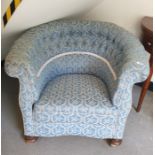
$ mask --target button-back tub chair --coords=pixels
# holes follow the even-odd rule
[[[120,144],[123,134],[127,118],[132,106],[132,88],[134,84],[145,80],[148,74],[149,69],[148,60],[149,57],[140,42],[131,34],[115,24],[103,22],[88,21],[61,20],[40,25],[30,29],[19,38],[14,44],[5,60],[5,70],[9,76],[18,78],[20,84],[19,103],[22,114],[24,129],[25,140],[29,142],[34,142],[37,137],[48,137],[74,135],[79,136],[84,136],[105,139],[111,139],[111,144],[116,145]]]

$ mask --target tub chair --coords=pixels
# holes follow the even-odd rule
[[[120,145],[122,139],[127,118],[132,106],[132,88],[134,84],[145,80],[149,72],[148,55],[139,41],[131,34],[122,28],[116,25],[111,23],[92,21],[60,20],[34,27],[23,34],[14,44],[6,58],[5,65],[5,70],[9,76],[18,78],[20,83],[19,104],[22,114],[24,129],[25,140],[28,142],[34,142],[39,137],[50,137],[71,135],[105,139],[110,139],[112,146]]]

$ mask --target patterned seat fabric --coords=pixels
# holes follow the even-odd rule
[[[41,95],[39,101],[34,104],[34,119],[36,126],[35,131],[36,135],[52,136],[65,135],[75,135],[95,137],[102,138],[106,138],[107,134],[105,134],[106,132],[113,137],[113,129],[115,125],[117,118],[117,113],[116,108],[112,106],[107,89],[105,85],[102,80],[92,75],[84,74],[69,74],[60,76],[49,82]]]
[[[134,83],[144,81],[149,73],[149,56],[137,38],[122,28],[114,24],[105,22],[68,20],[60,20],[40,25],[29,30],[25,33],[17,40],[6,58],[5,65],[5,69],[9,76],[18,78],[20,83],[19,103],[22,114],[24,126],[24,134],[30,136],[44,136],[77,135],[101,138],[122,138],[126,121],[132,105],[132,88]]]
[[[48,83],[47,83],[46,87],[42,93],[40,98],[38,102],[36,102],[34,106],[44,106],[49,105],[55,109],[56,107],[56,111],[62,111],[66,109],[67,108],[78,111],[76,107],[82,107],[79,109],[83,110],[86,106],[88,108],[92,108],[92,110],[96,110],[93,107],[100,109],[101,108],[105,110],[109,107],[110,109],[112,106],[105,84],[98,78],[92,75],[82,74],[68,74],[66,75],[58,76],[58,77],[52,80]]]

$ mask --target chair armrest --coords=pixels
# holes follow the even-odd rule
[[[30,38],[32,37],[26,36],[29,34],[24,34],[21,38],[17,40],[11,49],[5,60],[5,70],[8,75],[12,77],[18,78],[20,84],[19,97],[19,104],[22,114],[23,118],[24,128],[25,135],[29,135],[33,134],[33,124],[32,111],[33,105],[37,99],[37,97],[38,95],[35,87],[36,83],[35,77],[37,70],[35,65],[31,56],[32,53],[35,52],[35,46],[33,46],[33,39]]]
[[[18,78],[20,83],[21,88],[20,89],[20,96],[21,98],[25,98],[27,96],[25,92],[27,91],[28,93],[27,94],[31,95],[28,100],[29,100],[28,102],[24,102],[25,103],[20,102],[21,106],[23,106],[22,104],[29,104],[31,99],[31,105],[33,104],[36,98],[34,88],[35,90],[35,76],[37,72],[36,65],[38,64],[34,64],[32,57],[32,53],[36,52],[35,51],[35,47],[33,43],[33,38],[27,33],[26,33],[17,40],[11,49],[5,60],[5,70],[8,75],[12,77]],[[25,101],[27,99],[20,99],[23,101],[23,100]]]
[[[149,53],[145,51],[144,47],[141,45],[139,46],[134,48],[128,49],[125,53],[124,60],[122,62],[122,67],[119,73],[119,76],[123,76],[120,74],[129,74],[132,76],[132,80],[134,78],[134,83],[140,82],[144,81],[147,77],[149,73],[149,61],[150,55]],[[134,76],[133,75],[134,73]]]
[[[127,111],[131,109],[132,97],[132,88],[134,84],[140,82],[144,81],[147,77],[149,73],[149,55],[144,49],[142,45],[140,45],[140,46],[132,48],[126,51],[125,54],[124,60],[121,61],[119,66],[121,66],[121,68],[118,68],[117,71],[118,79],[115,81],[111,83],[109,83],[110,87],[110,94],[113,105],[119,108],[122,108]]]

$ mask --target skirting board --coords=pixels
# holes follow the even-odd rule
[[[153,91],[153,82],[151,81],[148,89],[151,91]],[[136,83],[135,85],[142,87],[144,84],[144,82],[140,82],[142,83]],[[2,59],[1,64],[2,70],[4,67],[4,59],[3,61]]]

